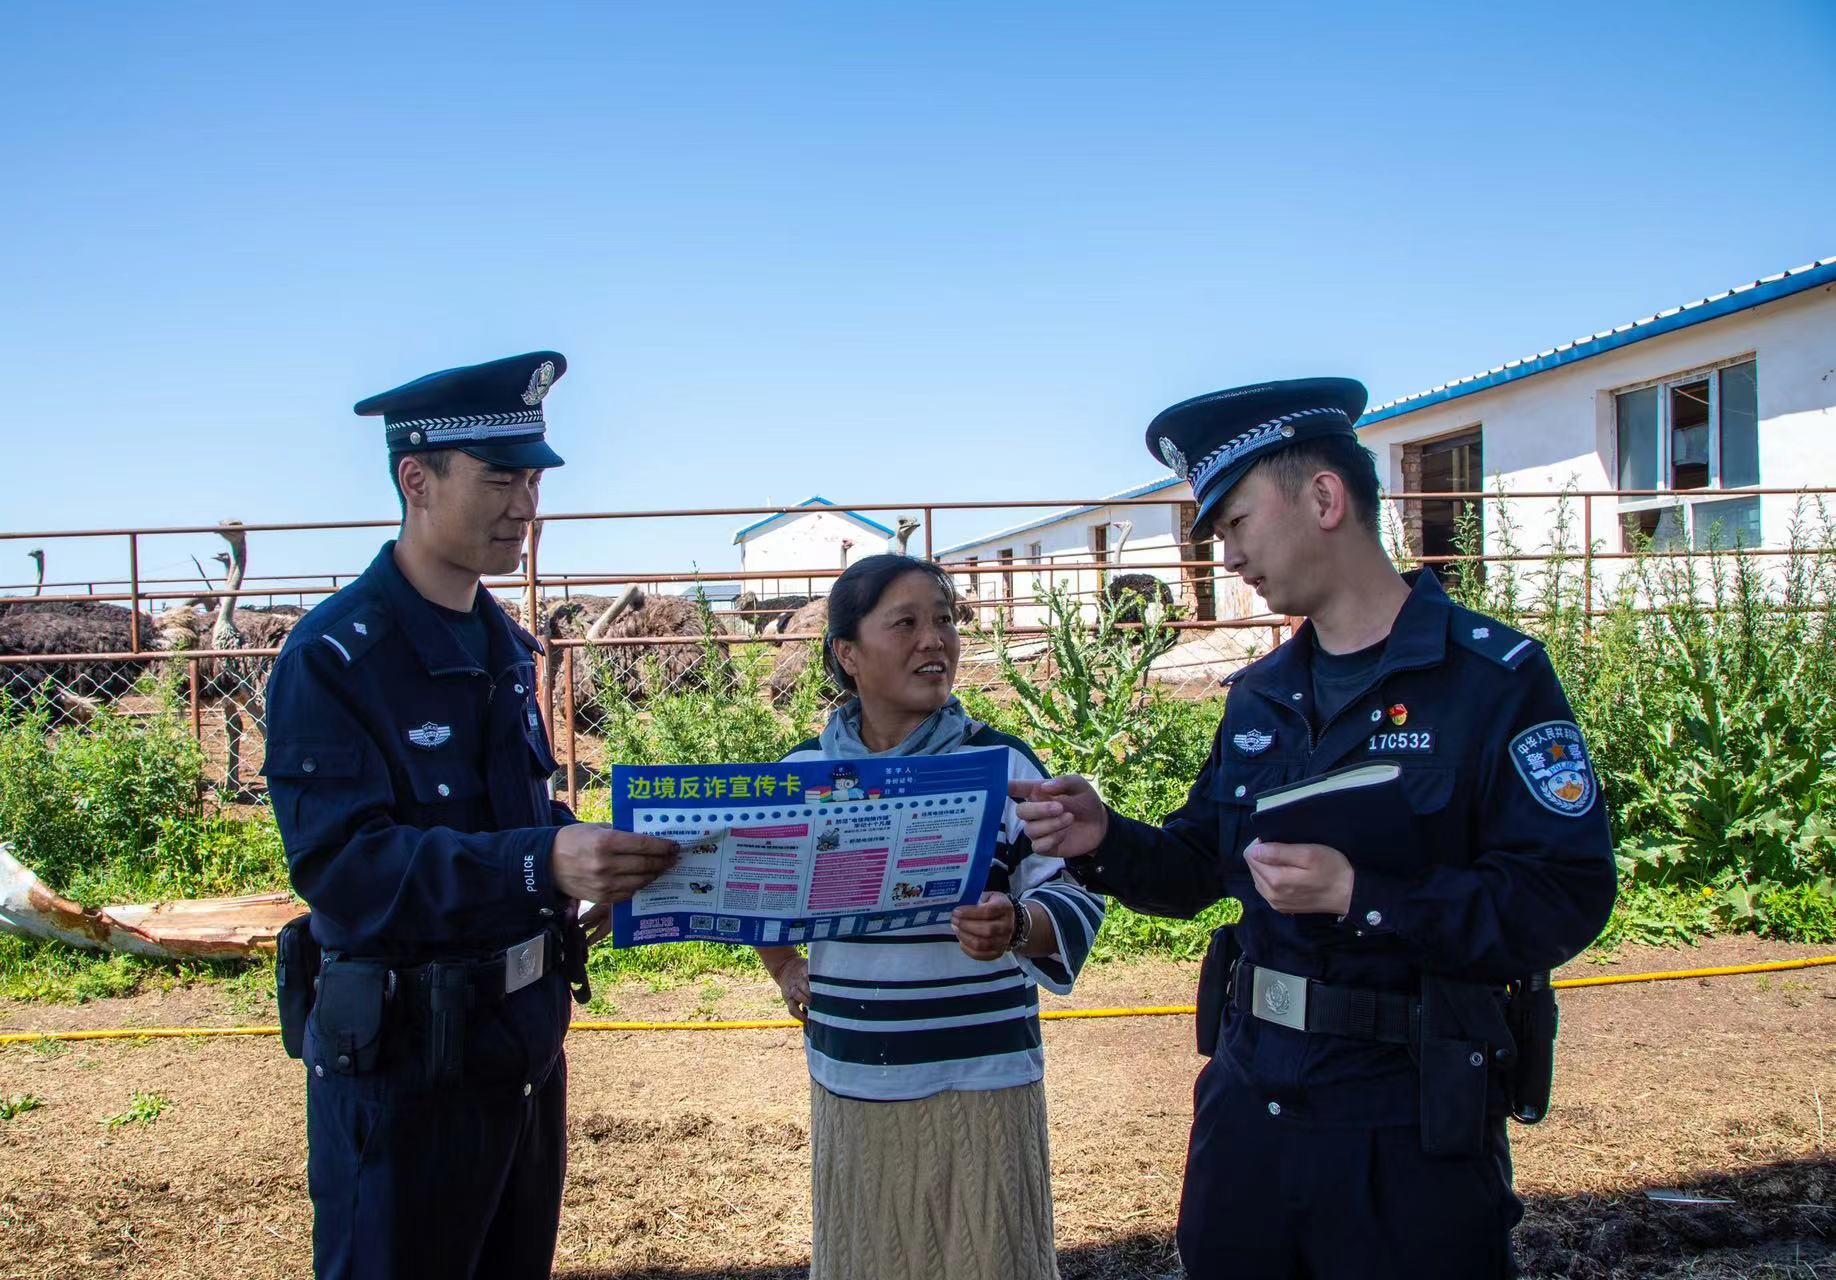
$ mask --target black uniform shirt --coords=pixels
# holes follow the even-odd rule
[[[575,820],[548,792],[548,779],[557,767],[538,710],[534,658],[541,647],[482,592],[476,612],[487,633],[486,661],[480,662],[396,566],[390,542],[361,577],[310,612],[290,633],[269,682],[266,775],[294,886],[312,908],[312,932],[322,946],[351,955],[414,959],[485,953],[525,939],[563,915],[569,903],[553,886],[550,863],[555,827]]]
[[[1322,720],[1330,720],[1350,701],[1369,687],[1381,663],[1388,639],[1362,649],[1344,654],[1332,654],[1320,646],[1316,634],[1313,638],[1311,670],[1312,689],[1316,712]]]
[[[1419,572],[1369,681],[1332,716],[1315,707],[1311,627],[1234,676],[1215,744],[1184,805],[1155,827],[1111,813],[1108,838],[1093,855],[1067,863],[1077,879],[1143,912],[1187,918],[1227,895],[1244,903],[1237,936],[1247,961],[1326,982],[1408,992],[1424,972],[1496,984],[1555,967],[1581,951],[1604,927],[1616,892],[1608,822],[1580,733],[1549,661],[1535,640],[1451,602],[1429,570]],[[1255,836],[1248,820],[1257,792],[1333,769],[1372,760],[1396,762],[1421,835],[1419,848],[1404,851],[1402,871],[1357,871],[1346,917],[1278,914],[1256,892],[1242,853]],[[1294,1116],[1327,1122],[1409,1123],[1419,1116],[1419,1078],[1405,1046],[1306,1033],[1227,1010],[1218,1049],[1221,1062]]]

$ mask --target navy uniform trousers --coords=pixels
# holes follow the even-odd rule
[[[1510,1156],[1502,1118],[1488,1123],[1486,1150],[1467,1158],[1424,1155],[1418,1125],[1311,1124],[1287,1112],[1276,1116],[1254,1089],[1225,1080],[1229,1064],[1213,1059],[1199,1076],[1177,1236],[1180,1257],[1191,1280],[1304,1280],[1317,1277],[1368,1280],[1487,1280],[1514,1275],[1508,1239],[1523,1210],[1511,1187]]]
[[[1111,814],[1104,844],[1067,866],[1077,879],[1146,913],[1188,918],[1225,896],[1243,902],[1242,920],[1230,930],[1244,962],[1336,988],[1414,998],[1433,984],[1455,983],[1497,1014],[1505,984],[1563,964],[1596,937],[1614,903],[1615,873],[1606,815],[1582,738],[1548,659],[1533,639],[1452,603],[1426,569],[1418,574],[1366,687],[1328,718],[1314,709],[1311,627],[1234,676],[1214,748],[1182,807],[1156,827]],[[1218,1000],[1224,1009],[1211,1061],[1198,1079],[1178,1237],[1181,1255],[1193,1280],[1380,1280],[1384,1277],[1450,1276],[1482,1280],[1512,1274],[1508,1236],[1522,1209],[1511,1190],[1504,1081],[1493,1056],[1514,1046],[1464,1034],[1436,1038],[1435,1048],[1295,1029]],[[1374,762],[1395,763],[1410,814],[1409,849],[1386,848],[1383,869],[1355,868],[1351,908],[1344,917],[1280,915],[1258,895],[1245,860],[1257,794],[1339,768]],[[1434,1107],[1437,1135],[1447,1113],[1466,1123],[1451,1155],[1426,1151],[1423,1101]]]
[[[308,1182],[315,1210],[314,1267],[322,1280],[519,1280],[550,1275],[565,1167],[565,1065],[561,1048],[571,1007],[561,943],[578,940],[570,901],[554,887],[550,863],[556,828],[575,819],[549,796],[548,779],[556,767],[538,711],[533,639],[484,596],[485,652],[478,652],[401,575],[388,544],[361,578],[309,613],[290,635],[269,682],[266,775],[294,886],[311,908],[311,933],[328,958],[306,1031]],[[469,965],[457,1037],[436,1053],[427,965]],[[546,975],[506,995],[500,953],[541,934],[546,936]],[[337,981],[368,966],[396,973],[384,1000],[380,983],[353,996]],[[368,1054],[344,1053],[351,1023],[375,1026]]]
[[[421,1063],[396,1064],[373,1076],[313,1075],[309,1069],[307,1090],[308,1186],[315,1212],[313,1239],[315,1273],[324,1280],[381,1280],[386,1277],[547,1277],[552,1267],[566,1159],[566,1073],[564,1060],[557,1060],[545,1081],[525,1098],[519,1084],[428,1086]],[[322,1062],[309,1025],[307,1062]]]

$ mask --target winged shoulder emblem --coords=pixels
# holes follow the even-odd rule
[[[1274,740],[1273,735],[1263,730],[1255,729],[1233,735],[1232,741],[1236,748],[1244,754],[1252,756],[1260,754],[1271,746]]]
[[[436,724],[430,721],[417,728],[408,730],[407,735],[412,744],[423,749],[434,749],[446,743],[452,736],[451,726]]]

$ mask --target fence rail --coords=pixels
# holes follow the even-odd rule
[[[638,698],[653,697],[703,677],[695,650],[712,647],[778,694],[821,635],[789,626],[786,599],[821,596],[840,564],[711,570],[677,568],[543,570],[540,557],[543,530],[552,526],[830,513],[898,513],[917,522],[906,533],[968,589],[960,684],[990,688],[998,682],[993,629],[997,625],[1022,660],[1043,648],[1037,582],[1049,579],[1086,604],[1101,598],[1119,574],[1148,575],[1164,583],[1172,605],[1174,642],[1152,675],[1178,697],[1212,694],[1224,674],[1283,640],[1294,620],[1267,613],[1208,545],[1185,538],[1192,509],[1181,488],[1168,494],[1121,498],[858,503],[819,508],[764,505],[691,509],[569,512],[544,515],[531,527],[520,571],[485,583],[547,646],[539,675],[569,797],[599,760],[598,724],[606,680]],[[101,539],[118,542],[124,574],[0,585],[0,703],[40,699],[58,728],[83,723],[105,704],[134,716],[176,706],[204,745],[223,794],[239,798],[254,788],[266,677],[293,616],[358,576],[363,562],[264,576],[142,576],[142,552],[148,539],[223,534],[225,525],[198,525],[0,532],[0,544]],[[1387,535],[1406,538],[1423,502],[1485,511],[1512,503],[1546,513],[1549,504],[1568,504],[1579,538],[1562,556],[1580,568],[1583,616],[1600,614],[1604,579],[1640,554],[1674,562],[1706,554],[1692,544],[1653,551],[1628,549],[1619,529],[1620,517],[1658,504],[1737,498],[1825,500],[1836,488],[1770,488],[1723,491],[1545,489],[1508,492],[1397,492],[1384,497]],[[1064,527],[1120,512],[1170,508],[1165,528],[1128,546],[1135,522],[1117,548],[1059,545],[1034,557],[995,559],[936,553],[938,515],[1050,510]],[[603,589],[641,587],[660,599],[689,594],[713,581],[753,591],[777,584],[774,598],[717,602],[711,634],[700,611],[674,605],[670,625],[624,624],[589,638],[587,605],[604,610]],[[1435,566],[1477,563],[1513,571],[1557,558],[1549,549],[1527,551],[1502,545],[1483,516],[1488,538],[1480,550],[1463,554],[1408,547],[1412,561]],[[393,529],[393,519],[237,524],[243,539]],[[1791,554],[1783,545],[1718,548],[1716,553],[1766,561]],[[1051,529],[1051,520],[956,546],[990,547]],[[1610,534],[1597,537],[1596,508],[1604,502]]]

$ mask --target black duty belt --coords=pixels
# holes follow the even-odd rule
[[[467,990],[470,1000],[498,1000],[532,984],[562,965],[562,940],[559,932],[550,928],[508,948],[482,956],[428,959],[414,961],[372,960],[386,969],[389,995],[424,996],[436,987]],[[364,958],[329,953],[328,960],[359,960]]]
[[[1419,1014],[1419,1003],[1408,994],[1327,983],[1238,960],[1232,969],[1228,996],[1235,1008],[1260,1019],[1301,1031],[1402,1044],[1414,1043],[1414,1023]]]
[[[407,965],[385,965],[371,962],[384,977],[387,997],[405,1000],[426,1022],[429,1074],[437,1082],[447,1083],[458,1080],[464,1071],[466,1031],[473,1010],[482,1005],[493,1005],[562,966],[562,939],[556,930],[545,930],[524,941],[485,957],[433,960]]]

